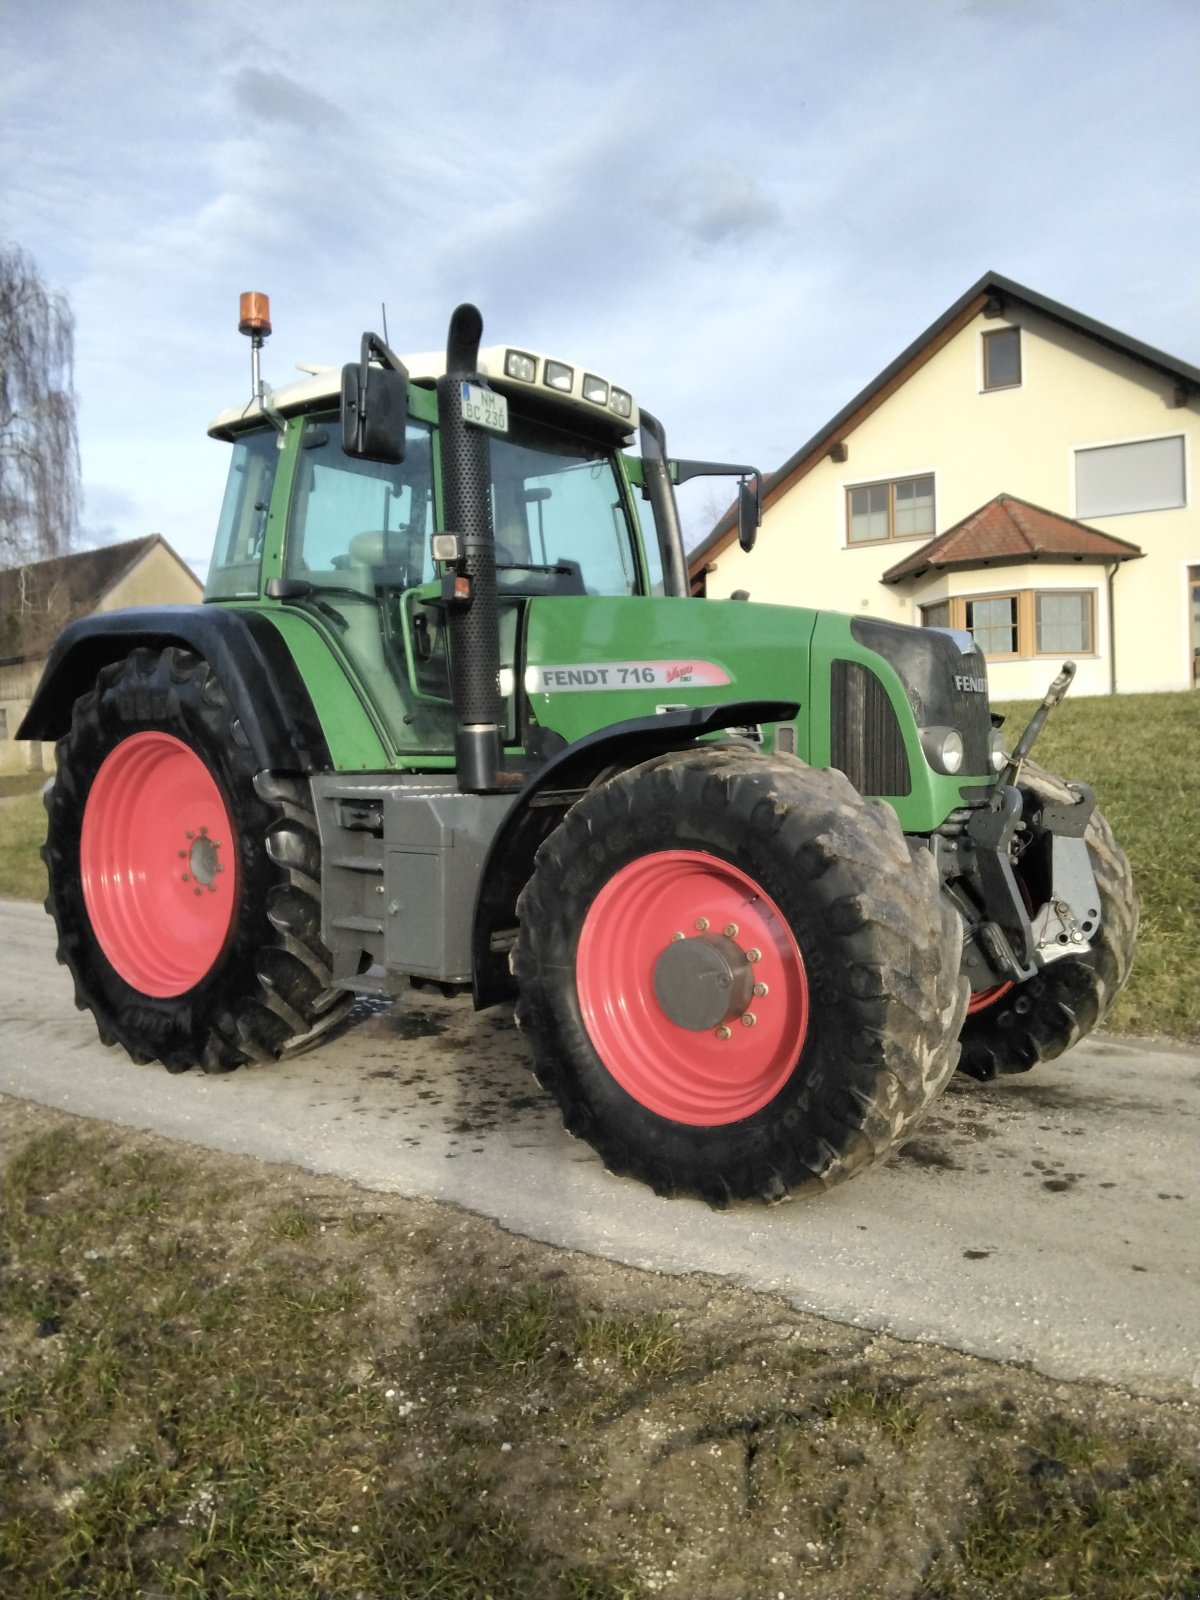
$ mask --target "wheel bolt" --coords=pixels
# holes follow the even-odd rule
[[[189,873],[185,873],[181,875],[182,882],[187,883],[191,881]]]
[[[730,922],[726,925],[723,931],[726,937],[735,938],[738,933],[738,924]]]
[[[748,1011],[740,1017],[741,1024],[746,1027],[752,1027],[756,1025],[757,1019],[756,1015],[752,1011]]]
[[[187,859],[188,852],[184,850],[180,850],[177,852],[179,859]]]
[[[194,894],[199,897],[202,894],[202,890],[198,887],[194,889]]]
[[[682,942],[685,938],[685,934],[681,931],[675,931],[671,937],[671,942]]]
[[[695,920],[694,926],[697,931],[702,932],[707,931],[710,925],[709,920],[705,917],[700,917]]]
[[[718,1040],[728,1040],[731,1036],[731,1029],[722,1023],[715,1031],[715,1035]]]
[[[763,958],[759,949],[752,947],[745,952],[747,960],[752,963],[757,963]]]
[[[190,840],[195,838],[195,832],[192,830],[187,830],[185,836],[187,838]]]
[[[753,985],[753,995],[760,998],[766,997],[769,991],[766,983],[759,982]]]

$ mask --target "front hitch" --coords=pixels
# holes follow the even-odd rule
[[[1005,767],[999,775],[998,786],[1005,787],[1016,783],[1022,764],[1028,756],[1049,715],[1063,699],[1077,671],[1076,662],[1068,660],[1053,681],[1046,694],[1014,748]]]

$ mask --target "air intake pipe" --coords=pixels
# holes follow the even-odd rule
[[[469,581],[469,601],[450,609],[451,679],[456,721],[455,746],[459,786],[463,791],[481,793],[505,787],[500,773],[502,750],[502,705],[499,689],[499,633],[494,531],[491,510],[490,446],[487,431],[463,421],[463,391],[468,380],[479,384],[478,357],[483,318],[475,306],[464,303],[453,312],[448,332],[446,374],[436,380],[446,530],[459,536],[459,570]]]

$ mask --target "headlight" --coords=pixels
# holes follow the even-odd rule
[[[609,386],[607,381],[590,374],[585,374],[582,389],[583,395],[586,400],[604,406],[608,405],[609,395]]]
[[[574,380],[574,371],[572,367],[557,361],[547,360],[544,369],[544,381],[547,386],[560,391],[570,393],[572,389]]]
[[[611,392],[610,407],[613,412],[621,418],[631,418],[633,407],[632,395],[620,389],[614,387]]]
[[[955,775],[961,770],[964,758],[964,747],[962,737],[957,730],[944,727],[923,728],[920,733],[921,744],[927,760],[934,769],[947,775]]]
[[[994,770],[998,773],[1003,770],[1008,760],[1008,755],[1004,745],[1003,736],[1000,729],[995,728],[991,731],[990,740],[990,759]]]

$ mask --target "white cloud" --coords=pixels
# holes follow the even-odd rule
[[[219,504],[222,451],[202,437],[209,416],[248,391],[247,348],[233,330],[240,291],[270,292],[276,331],[267,352],[267,374],[282,382],[294,360],[346,360],[386,299],[390,337],[400,350],[440,345],[453,304],[473,297],[485,314],[485,336],[564,351],[632,387],[663,420],[680,451],[778,464],[989,267],[1188,360],[1200,360],[1200,311],[1194,293],[1200,96],[1193,70],[1200,14],[1190,0],[1146,0],[1136,8],[1079,1],[749,0],[737,8],[710,0],[347,0],[252,8],[202,0],[2,0],[0,151],[5,233],[28,249],[75,310],[81,438],[90,523],[123,538],[158,529],[191,554],[207,548]]]

